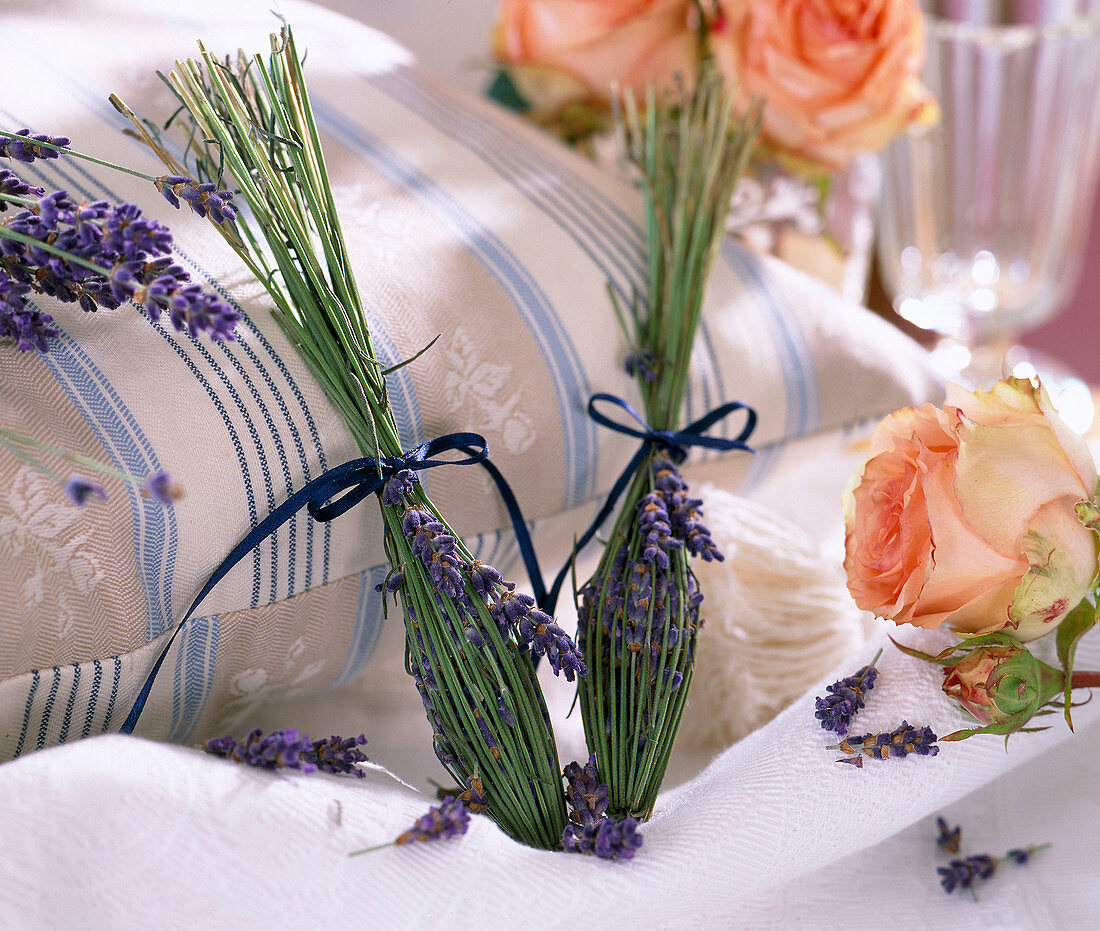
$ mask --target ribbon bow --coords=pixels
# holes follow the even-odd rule
[[[612,430],[642,440],[641,445],[616,481],[602,507],[589,527],[575,545],[573,555],[563,566],[543,598],[536,597],[542,610],[552,615],[564,580],[575,556],[587,545],[611,512],[634,475],[643,463],[651,448],[656,447],[666,450],[678,465],[685,460],[689,446],[725,451],[737,449],[754,452],[745,442],[756,427],[757,415],[753,408],[739,401],[726,402],[678,431],[657,430],[650,426],[633,406],[623,399],[612,394],[596,393],[590,399],[587,406],[588,414],[595,422]],[[739,409],[746,411],[746,422],[738,436],[731,439],[706,435],[705,431]],[[613,405],[628,413],[637,423],[640,429],[610,418],[598,409],[597,401]]]
[[[482,435],[470,432],[456,432],[422,443],[396,456],[382,458],[364,457],[336,466],[306,484],[270,513],[242,539],[212,574],[179,623],[156,661],[120,731],[127,734],[132,732],[144,708],[156,677],[177,635],[199,605],[215,586],[242,558],[305,507],[312,518],[320,522],[330,521],[343,514],[367,497],[380,491],[388,480],[402,470],[420,471],[444,465],[465,465],[481,463],[496,477],[500,475],[488,461],[487,441]],[[440,459],[432,457],[452,449],[468,453],[466,459]]]

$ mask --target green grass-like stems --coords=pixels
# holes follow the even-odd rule
[[[591,674],[579,685],[579,698],[589,750],[596,755],[600,776],[609,786],[609,814],[649,818],[662,782],[691,683],[697,637],[698,607],[689,604],[697,586],[686,548],[668,551],[669,567],[664,570],[642,557],[646,546],[637,508],[642,498],[655,490],[656,473],[665,454],[654,449],[632,479],[594,575],[578,592],[579,638]],[[654,380],[638,379],[647,421],[656,430],[670,430],[679,425],[695,337],[709,275],[721,244],[733,189],[745,166],[755,138],[759,115],[754,107],[743,117],[734,116],[731,90],[714,70],[705,65],[695,93],[676,99],[648,92],[644,114],[630,94],[623,101],[622,119],[628,155],[640,173],[646,208],[647,252],[647,300],[635,300],[627,310],[615,305],[632,350],[651,359]],[[647,606],[641,647],[642,620],[626,616],[628,592]]]
[[[342,415],[363,454],[380,459],[403,453],[386,392],[386,372],[376,357],[353,272],[293,36],[288,27],[272,37],[271,55],[218,60],[200,44],[200,57],[179,62],[165,80],[183,105],[179,121],[188,133],[188,147],[182,161],[173,157],[155,129],[113,97],[114,106],[131,120],[134,135],[146,142],[174,172],[220,182],[224,171],[249,207],[234,223],[218,227],[239,256],[265,286],[275,305],[275,318]],[[552,729],[531,659],[490,614],[488,597],[476,591],[470,579],[471,553],[440,515],[418,483],[394,506],[382,506],[385,551],[402,578],[397,594],[406,624],[406,667],[418,669],[417,684],[434,730],[437,753],[454,778],[467,789],[475,777],[482,781],[489,815],[513,838],[535,847],[557,848],[565,823],[564,795]],[[442,594],[403,530],[403,517],[411,509],[427,510],[445,533],[455,537],[454,554],[464,568],[459,597]],[[477,648],[463,634],[470,625],[485,641]],[[498,584],[490,597],[500,597],[508,590]],[[497,746],[483,739],[485,725]]]

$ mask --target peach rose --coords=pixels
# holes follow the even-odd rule
[[[553,115],[573,103],[604,105],[610,100],[612,83],[642,92],[649,81],[663,87],[670,86],[678,73],[690,87],[698,70],[696,6],[689,0],[502,0],[492,42],[496,58],[509,69],[514,81],[538,114]]]
[[[859,606],[896,622],[934,629],[945,622],[961,633],[1003,632],[1022,642],[1052,631],[1092,588],[1098,571],[1098,536],[1077,517],[1076,504],[1093,499],[1097,483],[1097,470],[1085,442],[1058,418],[1045,391],[1025,379],[1000,380],[990,390],[973,393],[949,385],[945,407],[906,408],[887,417],[873,433],[871,455],[844,493],[847,586]]]
[[[726,73],[738,82],[743,99],[755,94],[765,100],[762,139],[789,154],[833,170],[843,168],[857,153],[880,150],[893,136],[915,121],[935,122],[938,107],[919,79],[923,58],[923,18],[916,0],[723,0],[726,16],[721,38],[714,37],[715,56]]]

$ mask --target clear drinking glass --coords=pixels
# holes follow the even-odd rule
[[[933,354],[947,376],[976,387],[1008,374],[1041,375],[1064,416],[1084,430],[1092,419],[1092,395],[1082,381],[1014,345],[1019,334],[1042,323],[1062,308],[1078,281],[1100,170],[1100,0],[942,0],[926,3],[927,55],[923,78],[940,102],[942,117],[936,126],[898,138],[885,153],[877,248],[884,281],[899,315],[942,336]]]

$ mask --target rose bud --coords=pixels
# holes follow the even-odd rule
[[[1014,377],[995,383],[990,390],[973,393],[949,384],[943,410],[930,405],[903,409],[887,417],[872,434],[870,455],[844,493],[846,568],[849,589],[858,606],[898,623],[933,629],[945,624],[966,635],[1001,631],[1018,641],[1028,641],[1054,630],[1091,590],[1098,572],[1098,533],[1084,522],[1086,509],[1078,506],[1092,500],[1097,484],[1097,469],[1085,442],[1059,419],[1044,388]]]
[[[943,691],[982,725],[1010,724],[1013,730],[1019,729],[1045,705],[1063,691],[1064,677],[1061,671],[1038,660],[1025,648],[1011,643],[979,647],[971,650],[960,660],[944,668]]]

